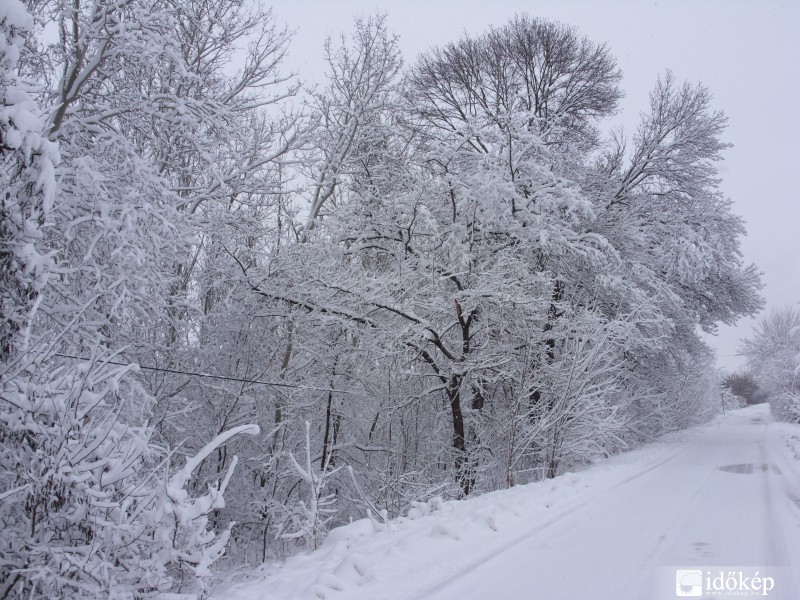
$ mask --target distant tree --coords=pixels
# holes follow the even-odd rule
[[[742,398],[749,405],[760,403],[763,399],[763,394],[760,393],[760,389],[752,373],[743,371],[726,375],[723,380],[722,385],[732,393]]]

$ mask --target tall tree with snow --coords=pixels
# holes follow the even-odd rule
[[[773,415],[778,419],[794,422],[800,422],[800,348],[800,312],[795,306],[785,306],[778,308],[774,308],[761,317],[751,337],[743,340],[740,352],[746,357],[749,370],[753,373],[759,389],[764,392],[770,404]]]

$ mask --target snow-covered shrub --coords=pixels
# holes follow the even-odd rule
[[[310,422],[305,422],[305,450],[304,465],[300,464],[291,452],[287,456],[297,476],[299,476],[305,488],[305,492],[293,510],[289,514],[289,530],[282,536],[287,539],[301,539],[305,541],[306,549],[311,550],[316,549],[324,538],[331,520],[336,511],[334,507],[336,499],[335,494],[325,493],[329,478],[342,468],[331,468],[329,453],[319,472],[312,463],[310,432]]]
[[[220,434],[180,468],[174,469],[175,458],[152,442],[153,431],[145,416],[153,400],[129,375],[130,368],[110,364],[108,356],[77,362],[40,355],[31,360],[29,355],[21,357],[24,367],[4,366],[0,411],[0,522],[3,532],[0,544],[0,576],[4,598],[138,598],[157,597],[167,591],[202,592],[211,564],[224,553],[230,530],[218,534],[209,528],[209,513],[224,507],[223,494],[236,463],[234,459],[222,482],[209,487],[207,493],[194,497],[185,489],[200,462],[237,433],[258,433],[256,426],[241,426]]]

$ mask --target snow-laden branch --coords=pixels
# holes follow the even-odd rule
[[[248,424],[235,427],[218,435],[192,457],[186,459],[185,465],[181,469],[171,476],[169,485],[171,489],[182,489],[190,478],[195,470],[210,454],[223,445],[230,439],[239,434],[256,435],[260,434],[260,428],[254,424]]]

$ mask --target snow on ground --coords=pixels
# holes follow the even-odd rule
[[[319,549],[258,570],[248,581],[228,584],[216,591],[215,600],[386,600],[571,599],[676,598],[674,570],[709,567],[757,567],[775,577],[775,588],[768,597],[794,599],[793,586],[800,590],[800,426],[772,422],[766,404],[739,410],[703,426],[671,434],[648,446],[611,458],[583,471],[462,501],[431,501],[414,507],[407,516],[383,525],[364,519],[332,531]]]

